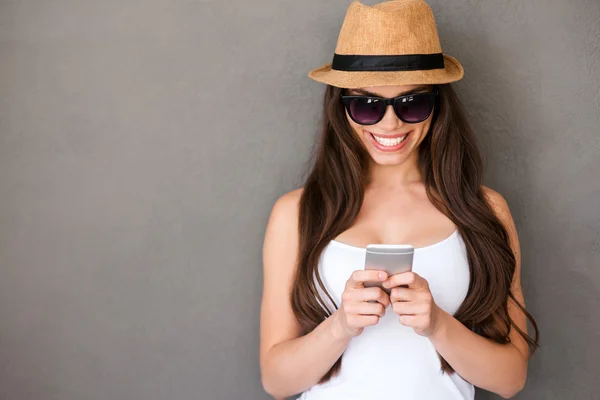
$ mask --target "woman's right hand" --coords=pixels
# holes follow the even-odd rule
[[[384,281],[387,277],[386,271],[370,270],[355,270],[346,283],[344,291],[341,297],[341,306],[334,312],[335,320],[334,328],[337,334],[342,338],[351,338],[357,336],[362,333],[364,327],[377,324],[380,317],[384,316],[385,310],[390,303],[389,295],[378,287],[364,287],[364,282],[371,281]]]

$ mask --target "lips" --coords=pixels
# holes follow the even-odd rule
[[[383,138],[389,138],[391,139],[401,137],[411,132],[399,133],[400,134],[387,135],[379,134],[368,131],[367,132],[374,135],[375,136]]]
[[[396,138],[401,137],[407,135],[400,143],[393,146],[387,146],[382,144],[377,141],[372,133],[368,131],[365,131],[366,135],[371,143],[375,148],[381,152],[386,153],[395,152],[399,151],[405,147],[407,142],[409,141],[411,132],[399,134],[382,136],[378,135],[376,136],[387,138]]]

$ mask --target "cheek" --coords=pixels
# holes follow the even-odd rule
[[[415,135],[414,140],[415,140],[414,145],[415,147],[419,146],[426,136],[430,134],[429,130],[430,130],[432,120],[430,116],[427,120],[414,126],[414,130],[417,135]]]
[[[422,136],[424,136],[429,133],[428,131],[430,130],[432,121],[433,121],[433,112],[432,112],[428,119],[421,123]]]
[[[368,140],[365,136],[364,129],[366,128],[361,125],[357,124],[353,121],[346,115],[347,118],[349,123],[352,128],[357,139],[364,143],[365,145],[368,144]]]
[[[430,130],[431,128],[431,120],[427,120],[425,124],[422,124],[424,125],[420,127],[420,136],[417,144],[419,144],[423,141],[426,136],[431,134]]]

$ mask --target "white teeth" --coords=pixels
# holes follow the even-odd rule
[[[372,134],[372,135],[378,143],[384,146],[388,146],[391,147],[397,145],[403,141],[406,137],[408,135],[406,135],[402,137],[390,139],[391,138],[383,138],[376,136]]]

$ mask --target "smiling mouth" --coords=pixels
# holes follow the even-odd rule
[[[391,150],[401,146],[399,144],[403,143],[412,131],[407,133],[395,135],[377,135],[371,132],[367,131],[370,135],[375,143],[376,143],[382,148]]]

